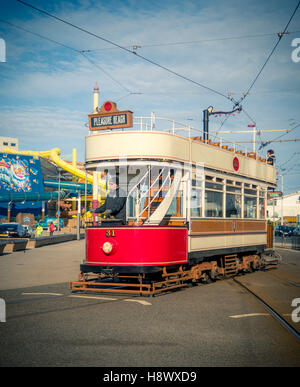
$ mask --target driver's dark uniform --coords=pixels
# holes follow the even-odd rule
[[[108,210],[111,210],[110,215],[116,219],[121,219],[125,225],[126,221],[126,195],[124,191],[120,189],[118,189],[114,191],[110,191],[106,198],[105,203],[94,211],[96,213],[102,213]]]

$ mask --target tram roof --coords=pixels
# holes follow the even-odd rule
[[[276,186],[276,174],[275,167],[268,164],[265,158],[261,157],[256,153],[248,150],[244,147],[237,147],[236,143],[228,141],[216,136],[210,136],[210,140],[203,140],[202,130],[164,118],[150,116],[152,117],[137,117],[132,129],[116,129],[95,131],[86,136],[86,165],[113,160],[139,160],[166,161],[197,164],[201,163],[206,167],[232,174],[260,180]]]

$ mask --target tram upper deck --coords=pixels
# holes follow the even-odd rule
[[[204,141],[200,130],[177,122],[151,116],[149,118],[150,124],[146,123],[146,118],[140,118],[136,126],[131,130],[115,129],[91,132],[86,138],[86,165],[88,169],[95,169],[109,163],[118,164],[118,160],[126,159],[129,163],[136,160],[177,163],[193,165],[201,164],[206,168],[230,175],[243,177],[263,182],[270,187],[276,187],[276,172],[274,166],[268,164],[266,160],[255,153],[239,147],[233,142],[227,142],[215,136],[211,136],[210,140]],[[169,126],[162,125],[162,130],[158,124],[160,121],[164,124],[169,122]],[[195,136],[196,130],[199,135]]]

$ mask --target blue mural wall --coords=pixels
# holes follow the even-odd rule
[[[44,192],[44,188],[43,177],[40,159],[32,156],[0,153],[0,193],[18,193],[23,192],[25,193]],[[36,215],[41,214],[42,202],[27,202],[23,203],[11,203],[11,216],[15,216],[20,212],[27,212]],[[7,210],[8,202],[0,202],[0,216],[7,216]]]

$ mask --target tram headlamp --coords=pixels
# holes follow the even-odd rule
[[[113,246],[110,242],[105,242],[102,247],[103,252],[106,254],[110,254],[112,252]]]

